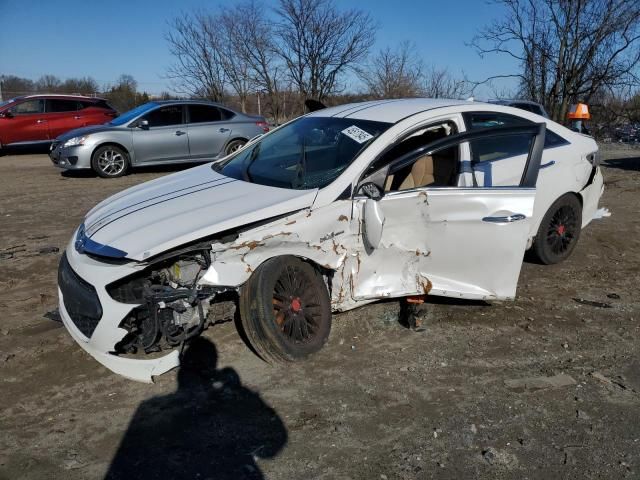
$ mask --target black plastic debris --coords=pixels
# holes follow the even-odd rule
[[[594,301],[581,298],[573,298],[574,301],[581,304],[600,308],[612,308],[612,306],[610,303]]]
[[[621,298],[620,295],[619,295],[615,293],[611,293],[607,294],[607,298],[619,300]]]
[[[47,246],[38,250],[38,254],[41,255],[45,255],[50,254],[57,253],[61,250],[57,247],[53,246]]]

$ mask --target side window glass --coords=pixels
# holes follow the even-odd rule
[[[457,128],[454,122],[450,121],[445,121],[426,126],[410,133],[386,152],[372,162],[367,170],[366,175],[369,175],[409,154],[415,150],[446,137],[457,133]]]
[[[470,170],[472,185],[478,187],[492,187],[496,186],[509,187],[518,187],[524,171],[528,155],[535,137],[530,134],[513,134],[494,137],[479,138],[469,141],[471,155]]]
[[[527,134],[525,135],[514,135],[499,137],[491,137],[469,141],[472,158],[472,163],[491,162],[528,154],[531,144],[532,137]]]
[[[564,138],[548,129],[547,128],[545,139],[545,148],[550,148],[563,145],[568,144],[568,143]]]
[[[457,176],[459,172],[459,145],[441,150],[430,155],[425,154],[419,155],[407,164],[403,162],[396,167],[392,167],[385,183],[385,191],[389,192],[410,190],[418,188],[429,187],[449,187],[456,186],[457,182]]]
[[[46,111],[49,113],[57,113],[74,111],[78,110],[78,102],[73,100],[55,99],[48,99]]]
[[[228,120],[234,117],[235,115],[235,113],[229,110],[223,108],[219,108],[219,110],[221,114],[222,120]]]
[[[149,127],[156,127],[176,125],[182,124],[182,105],[171,105],[158,108],[149,113],[143,118],[149,122]]]
[[[18,104],[11,109],[12,113],[16,115],[33,114],[44,113],[44,101],[40,99],[35,99],[33,100],[29,100]]]
[[[220,111],[216,107],[205,105],[201,105],[193,104],[195,105],[189,105],[190,120],[189,118],[190,123],[199,123],[216,122],[221,120],[221,116]]]

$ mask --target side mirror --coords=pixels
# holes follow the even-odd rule
[[[148,130],[149,128],[149,124],[148,120],[141,120],[137,123],[137,127],[144,130]]]
[[[3,112],[0,112],[0,117],[7,118],[13,118],[14,116],[11,110],[7,110]]]
[[[372,182],[366,182],[360,186],[357,192],[359,195],[363,195],[367,197],[367,198],[371,200],[376,201],[382,198],[383,193],[379,186]]]

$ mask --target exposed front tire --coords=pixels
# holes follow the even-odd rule
[[[114,178],[122,176],[127,172],[130,164],[127,152],[122,148],[115,145],[104,145],[95,150],[91,159],[91,164],[92,168],[100,177],[107,178]]]
[[[228,143],[225,149],[225,154],[228,155],[235,152],[244,146],[247,142],[246,140],[242,139],[235,139]]]
[[[554,202],[545,215],[540,225],[536,236],[534,240],[533,249],[535,255],[542,264],[554,264],[563,261],[570,256],[576,245],[580,236],[582,221],[582,207],[577,197],[572,194],[566,194]]]
[[[259,356],[268,362],[293,361],[303,359],[320,350],[329,336],[331,325],[331,306],[328,291],[322,275],[309,264],[294,256],[281,256],[266,261],[254,272],[240,292],[240,318],[242,326],[249,342]]]

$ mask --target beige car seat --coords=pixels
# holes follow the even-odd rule
[[[426,155],[416,160],[412,167],[410,172],[400,185],[398,190],[405,190],[427,186],[435,182],[433,160],[431,156]]]

